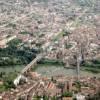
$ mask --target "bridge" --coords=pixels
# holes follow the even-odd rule
[[[27,72],[27,71],[31,69],[32,65],[33,66],[44,57],[44,53],[41,53],[37,55],[35,59],[33,59],[21,72],[19,76],[18,74],[18,77],[13,81],[15,81],[14,84],[17,85],[18,85],[21,78],[21,74],[22,75]],[[46,42],[42,47],[43,51],[47,51],[46,50],[50,45],[53,41],[51,40],[55,38],[60,34],[61,30],[59,30],[59,32],[55,34],[56,33],[48,34],[50,35],[46,34],[48,35],[46,39],[46,40],[50,40]],[[77,18],[75,20],[76,24],[78,20],[82,15],[84,15],[85,14],[87,10],[84,10],[82,14]],[[32,11],[30,14],[33,13]],[[25,17],[26,17],[26,16],[25,15]],[[21,16],[21,18],[22,18],[22,17]],[[19,20],[19,19],[18,18],[18,20]],[[17,21],[17,20],[16,19],[16,21]]]
[[[44,52],[42,52],[35,57],[37,58],[34,59],[26,66],[25,67],[17,77],[14,81],[14,84],[17,86],[19,83],[21,78],[23,78],[23,75],[29,71],[32,67],[32,66],[36,65],[36,63],[42,59],[45,55],[45,52],[50,45],[51,45],[52,41],[52,39],[53,39],[59,35],[61,33],[59,32],[57,33],[53,34],[55,33],[50,34],[46,37],[49,37],[45,40],[49,40],[51,41],[47,41],[42,47],[42,48]]]
[[[36,58],[31,61],[21,72],[21,74],[23,74],[29,70],[29,68],[30,70],[32,66],[36,65],[36,63],[42,59],[45,55],[45,53],[46,49],[50,46],[52,42],[50,41],[47,42],[42,46],[43,52],[37,55]],[[48,39],[52,40],[52,36],[54,38],[58,36],[60,32],[57,32],[59,33],[53,34],[53,33],[48,36],[47,41]]]
[[[38,54],[36,58],[27,65],[21,72],[21,74],[24,74],[26,72],[39,61],[43,58],[43,54]]]

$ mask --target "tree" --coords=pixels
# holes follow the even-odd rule
[[[63,95],[63,97],[72,97],[73,95],[73,93],[71,92],[64,92]]]

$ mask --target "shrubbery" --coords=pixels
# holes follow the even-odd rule
[[[17,39],[15,39],[13,40],[12,41],[8,43],[8,47],[6,48],[0,48],[0,66],[16,65],[27,64],[35,58],[37,52],[38,53],[38,51],[36,51],[36,50],[24,47],[20,47],[23,49],[18,48],[18,46],[21,42],[21,40]]]
[[[73,93],[71,92],[64,92],[62,96],[65,97],[72,97],[73,95]]]
[[[44,59],[42,59],[42,60],[38,62],[38,64],[42,64],[49,65],[64,65],[64,63],[62,61],[56,60]]]
[[[2,92],[8,90],[12,88],[16,88],[15,87],[13,83],[13,80],[16,78],[17,74],[16,72],[12,72],[8,74],[2,73],[1,72],[0,78],[3,82],[2,86],[1,84],[0,87],[0,92]]]

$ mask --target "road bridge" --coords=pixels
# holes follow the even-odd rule
[[[23,74],[29,70],[29,68],[30,70],[32,66],[36,65],[36,63],[42,59],[44,55],[42,54],[38,54],[36,58],[27,65],[21,72],[21,74]]]
[[[61,33],[60,32],[56,33],[53,33],[48,36],[47,40],[50,40],[48,41],[42,46],[43,52],[42,52],[35,57],[37,58],[34,59],[26,66],[25,67],[17,77],[14,81],[14,84],[17,85],[19,84],[20,80],[23,76],[23,75],[29,71],[32,67],[32,66],[36,65],[36,63],[42,59],[45,55],[45,52],[47,49],[51,44],[53,42],[52,39],[56,37]]]

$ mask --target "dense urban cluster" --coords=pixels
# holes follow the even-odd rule
[[[0,68],[4,68],[4,70],[0,72],[0,100],[99,100],[100,96],[100,37],[100,0],[0,0]],[[39,64],[42,68],[42,66],[57,66],[64,67],[64,70],[72,69],[76,70],[76,75],[68,76],[58,72],[57,75],[53,75],[49,76],[43,75],[35,70]],[[6,68],[10,68],[10,67],[14,68],[8,72],[5,72]],[[91,73],[88,75],[84,75],[80,71]],[[21,69],[17,70],[18,65]],[[20,66],[26,66],[23,68]],[[16,68],[16,70],[13,69]]]
[[[88,99],[94,97],[96,93],[100,94],[100,79],[95,77],[80,77],[80,80],[77,80],[77,77],[70,77],[59,75],[60,76],[55,76],[50,78],[46,77],[43,77],[39,74],[35,72],[29,72],[27,76],[27,81],[24,76],[19,84],[20,85],[16,87],[18,88],[12,89],[10,91],[2,93],[0,97],[1,97],[2,100],[36,100],[44,98],[44,100],[74,100],[72,99],[79,100],[94,100],[92,99]],[[97,99],[95,100],[99,100],[98,98],[100,98],[100,95],[98,95]]]

